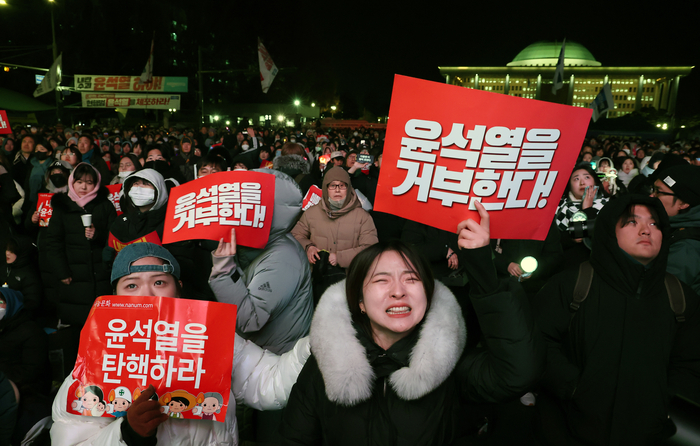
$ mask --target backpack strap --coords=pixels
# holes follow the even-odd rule
[[[667,272],[664,280],[671,307],[675,315],[677,322],[685,322],[684,312],[686,307],[684,292],[680,280],[675,276]]]
[[[572,312],[571,317],[573,318],[580,305],[586,298],[590,290],[594,271],[589,261],[585,261],[580,264],[578,277],[573,294],[573,299],[570,305]]]

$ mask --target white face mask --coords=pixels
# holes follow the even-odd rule
[[[119,173],[118,171],[118,176],[121,178],[125,178],[135,172],[133,171],[120,171]]]
[[[6,308],[0,308],[0,319],[1,321],[4,317],[6,313]]]
[[[249,149],[249,145],[245,144],[241,146],[244,151]]]
[[[297,141],[296,140],[295,138],[291,138],[290,141],[291,142],[293,143]]]
[[[131,141],[134,143],[136,143],[138,140],[138,138],[136,137],[131,137]]]
[[[128,195],[131,199],[134,205],[139,207],[144,206],[151,204],[155,202],[155,191],[154,189],[139,187],[132,187],[129,191]]]

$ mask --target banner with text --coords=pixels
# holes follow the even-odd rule
[[[275,184],[275,176],[267,173],[243,171],[228,171],[208,175],[172,189],[169,194],[163,238],[163,243],[172,243],[177,241],[198,239],[219,240],[223,237],[226,241],[230,241],[230,229],[236,228],[236,244],[256,248],[263,248],[267,243],[273,216]]]
[[[143,109],[180,109],[180,95],[152,94],[132,94],[110,93],[81,93],[82,97],[82,107],[89,108],[120,108]]]
[[[491,215],[491,238],[544,240],[578,154],[591,116],[591,110],[454,86],[396,75],[393,90],[383,156],[374,209],[455,233],[458,222],[470,218],[480,221],[473,201],[480,201]]]
[[[111,201],[114,206],[118,216],[123,214],[120,205],[120,200],[119,202],[121,196],[122,184],[115,184],[113,185],[107,185],[106,188],[108,189],[109,193],[108,199]]]
[[[74,81],[76,91],[102,91],[125,92],[131,91],[136,92],[177,92],[184,93],[188,92],[188,77],[166,77],[154,76],[151,83],[140,83],[140,76],[113,76],[91,75],[75,75]]]
[[[223,421],[228,407],[234,349],[236,306],[229,304],[163,297],[141,296],[102,296],[96,299],[81,333],[78,356],[73,373],[74,382],[68,393],[66,408],[69,413],[100,417],[124,417],[128,409],[141,392],[153,383],[163,411],[171,417]]]
[[[0,134],[7,134],[12,133],[12,130],[5,110],[0,110]]]

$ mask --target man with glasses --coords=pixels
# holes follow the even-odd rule
[[[672,234],[667,271],[671,273],[692,287],[696,293],[700,293],[700,168],[686,164],[679,164],[663,170],[659,172],[652,188],[652,195],[660,200],[670,218],[670,225],[672,229]]]

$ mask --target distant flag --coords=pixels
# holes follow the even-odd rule
[[[552,92],[555,95],[558,90],[563,87],[564,71],[565,49],[565,38],[560,51],[553,81]]]
[[[140,84],[151,83],[153,76],[153,60],[154,40],[153,36],[150,52],[149,58],[145,67],[140,77]]]
[[[267,93],[270,87],[272,82],[279,71],[259,37],[258,39],[258,49],[260,73],[262,88],[263,93]]]
[[[613,110],[614,106],[613,97],[611,93],[611,88],[609,83],[606,83],[603,88],[599,93],[589,107],[593,109],[592,118],[594,122],[601,116],[609,110]]]
[[[61,81],[62,67],[62,52],[52,65],[42,81],[33,94],[34,97],[37,97],[53,90],[59,85]]]

